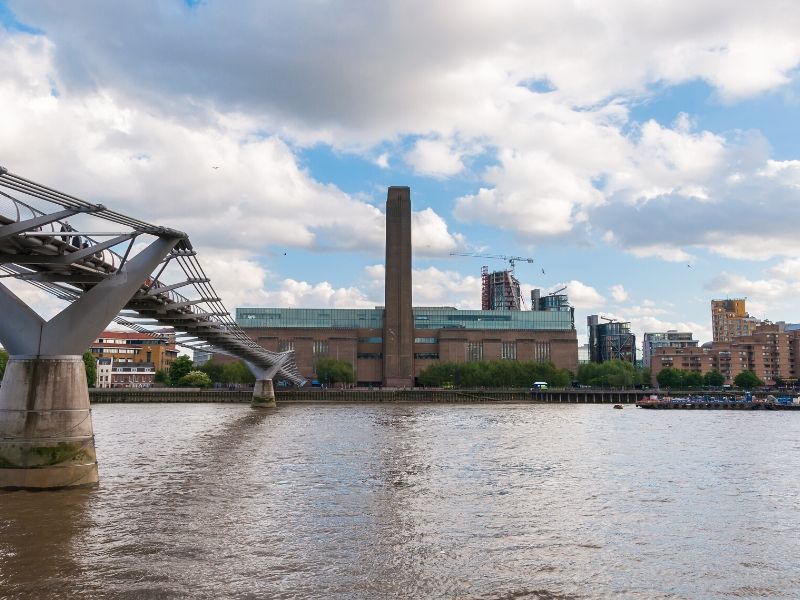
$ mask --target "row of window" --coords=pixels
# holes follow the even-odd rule
[[[294,350],[294,340],[284,340],[282,339],[278,341],[278,351],[282,352]],[[370,343],[379,344],[383,343],[383,337],[372,336],[370,337],[358,337],[358,343]],[[419,337],[414,339],[414,343],[421,344],[435,344],[439,342],[438,338],[434,337]]]
[[[467,342],[465,349],[465,358],[469,361],[483,361],[483,341]],[[550,358],[550,347],[548,342],[534,342],[533,353],[533,360],[539,362],[547,362]],[[517,360],[517,342],[503,342],[501,346],[501,360]],[[314,340],[312,350],[315,357],[327,356],[329,350],[329,342],[325,340]],[[278,340],[278,351],[282,352],[294,350],[294,342],[290,340]],[[359,352],[356,357],[360,359],[382,359],[383,354],[379,352]],[[415,358],[426,359],[439,359],[439,353],[433,352],[414,353]],[[438,338],[415,338],[415,343],[438,343]],[[363,339],[375,339],[373,338],[359,338]]]
[[[139,354],[141,349],[118,348],[91,348],[91,352],[94,354]]]
[[[516,360],[517,356],[517,346],[515,342],[503,342],[501,349],[501,359],[506,360]]]
[[[123,346],[126,345],[163,345],[167,343],[167,340],[161,339],[130,339],[108,338],[97,338],[94,343],[103,344],[110,344]]]

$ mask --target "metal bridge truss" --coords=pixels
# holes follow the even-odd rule
[[[92,204],[23,178],[0,167],[0,282],[9,279],[23,281],[70,303],[76,302],[98,284],[116,275],[134,256],[134,245],[151,237],[177,241],[150,276],[146,277],[114,321],[141,333],[164,336],[151,328],[158,326],[175,328],[177,345],[193,350],[226,354],[244,360],[260,379],[284,378],[298,385],[306,383],[296,368],[293,351],[277,353],[262,348],[238,326],[222,303],[197,259],[197,255],[186,233],[163,227],[159,227],[110,210],[100,204]],[[113,231],[92,231],[98,219],[112,226]]]

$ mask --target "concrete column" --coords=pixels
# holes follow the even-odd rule
[[[0,394],[0,488],[55,488],[98,483],[98,473],[85,368],[81,356],[62,356],[45,357],[11,356],[8,361]]]
[[[254,386],[253,397],[250,405],[254,408],[267,408],[276,407],[276,402],[272,379],[257,379]]]

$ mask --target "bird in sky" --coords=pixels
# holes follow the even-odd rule
[[[219,166],[212,166],[212,169],[216,170],[220,168]]]
[[[687,264],[687,268],[691,268],[691,265],[689,264]]]
[[[541,271],[544,276],[545,272],[545,271],[542,267]]]

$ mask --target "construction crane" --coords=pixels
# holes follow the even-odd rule
[[[533,263],[535,259],[531,258],[514,256],[473,253],[463,253],[451,252],[450,256],[459,256],[472,257],[498,259],[508,261],[511,273],[513,274],[516,262],[520,262]]]
[[[567,286],[565,286],[555,291],[548,294],[549,296],[553,296],[557,295],[561,292],[567,289]]]

